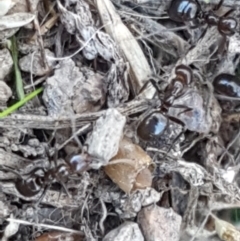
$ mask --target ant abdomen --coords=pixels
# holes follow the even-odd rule
[[[222,73],[215,77],[214,81],[213,82],[214,90],[219,94],[221,94],[230,97],[240,97],[240,79],[233,75],[225,73]]]
[[[15,183],[15,186],[18,192],[23,196],[28,197],[32,197],[36,195],[42,190],[42,186],[43,184],[41,180],[41,177],[31,177],[27,179],[25,179],[27,180],[18,178]]]
[[[218,25],[218,30],[221,34],[226,36],[230,36],[234,35],[237,27],[237,23],[236,19],[232,17],[227,17],[229,18],[220,18]]]
[[[175,0],[174,2],[173,0],[168,11],[169,17],[173,20],[177,22],[181,22],[194,20],[196,18],[199,8],[197,3],[193,0]]]
[[[175,71],[176,77],[177,75],[176,79],[179,79],[184,85],[188,85],[192,82],[193,76],[192,69],[189,67],[185,65],[181,64],[181,65],[176,66]]]
[[[168,118],[165,116],[159,111],[154,111],[156,112],[153,112],[144,118],[140,123],[137,128],[137,134],[142,140],[147,141],[159,136],[163,133],[166,128],[168,124]]]

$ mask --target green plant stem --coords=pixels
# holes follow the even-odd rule
[[[19,108],[27,102],[34,98],[36,96],[43,91],[43,90],[42,86],[41,88],[37,89],[26,96],[24,98],[8,108],[2,112],[0,112],[0,118],[2,118],[7,116],[18,109]]]
[[[12,36],[11,41],[11,48],[13,61],[14,65],[15,79],[16,89],[17,95],[19,99],[19,100],[23,100],[25,96],[23,86],[23,82],[22,78],[21,73],[18,66],[18,51],[17,47],[16,38],[15,36]]]

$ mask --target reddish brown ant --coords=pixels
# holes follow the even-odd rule
[[[186,106],[173,105],[175,99],[180,97],[184,95],[186,88],[191,84],[193,76],[192,70],[188,66],[180,65],[175,68],[175,72],[176,76],[167,87],[165,90],[165,95],[162,102],[160,108],[152,112],[145,117],[139,124],[137,128],[137,134],[143,141],[148,141],[159,136],[164,132],[168,125],[169,119],[173,121],[183,125],[181,121],[173,117],[168,116],[168,111],[170,107],[183,108],[187,109]],[[192,110],[189,107],[188,110]]]
[[[237,22],[235,18],[232,17],[228,17],[230,13],[232,13],[235,9],[231,9],[222,16],[220,17],[215,14],[212,10],[208,11],[203,11],[200,4],[198,0],[173,0],[168,11],[169,16],[173,21],[180,22],[188,22],[196,20],[201,20],[199,21],[203,24],[208,24],[208,26],[217,26],[219,32],[224,36],[232,36],[236,31],[237,26]],[[220,9],[222,5],[224,0],[220,0],[219,4],[217,5],[216,10]]]
[[[62,184],[65,189],[63,182],[69,175],[74,174],[78,174],[88,169],[88,166],[91,160],[88,154],[81,154],[79,155],[73,155],[68,162],[64,163],[65,164],[60,164],[55,167],[48,170],[44,169],[45,168],[39,167],[35,168],[28,173],[21,175],[15,171],[10,169],[9,167],[1,167],[1,170],[5,171],[9,171],[15,173],[17,177],[14,182],[16,189],[22,196],[27,197],[33,197],[42,192],[42,196],[50,186],[52,183],[58,182]]]

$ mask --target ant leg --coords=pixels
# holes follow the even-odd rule
[[[228,11],[222,16],[220,17],[226,17],[235,11],[235,9],[231,8],[233,9],[231,9]]]
[[[200,25],[198,24],[194,25],[188,27],[192,30],[194,30],[200,27]]]
[[[22,178],[21,174],[18,172],[14,170],[10,167],[5,165],[0,165],[0,171],[9,172],[13,173],[14,174],[18,177]]]
[[[185,132],[186,131],[184,127],[184,130],[180,132],[177,136],[173,141],[171,145],[167,151],[167,153],[169,153],[173,147],[174,145],[177,141]]]
[[[179,105],[175,104],[177,105],[172,105],[171,108],[179,108],[184,109],[184,110],[178,113],[178,117],[179,116],[182,114],[193,110],[194,109],[185,105]]]
[[[151,78],[149,79],[154,88],[156,89],[159,94],[161,91],[159,88],[159,87],[156,82],[153,78]]]
[[[227,54],[227,51],[229,47],[229,38],[226,36],[222,36],[222,37],[219,44],[217,51],[217,53],[219,57],[219,59],[226,54]]]
[[[71,197],[69,192],[65,184],[61,181],[58,183],[60,183],[62,187],[60,191],[58,200],[59,200],[62,192],[62,188],[63,188],[69,198]]]
[[[21,175],[21,180],[22,178],[22,176],[31,176],[38,171],[40,171],[40,170],[45,173],[45,172],[44,168],[40,167],[37,167],[35,168],[27,173],[26,173],[23,175]]]
[[[170,108],[178,108],[181,109],[179,108],[183,109],[181,108],[188,109],[189,109],[189,107],[185,105],[177,104],[172,105]]]
[[[46,154],[49,162],[50,162],[50,161],[52,157],[52,156],[49,149],[49,143],[48,145],[44,145],[45,151]]]
[[[57,149],[56,144],[55,142],[54,149],[54,155],[53,159],[55,167],[57,167],[58,151],[58,147]]]
[[[51,185],[47,185],[44,189],[41,195],[36,203],[34,204],[35,208],[41,203],[46,193],[50,186]]]
[[[47,142],[48,146],[50,146],[52,141],[53,141],[56,136],[57,131],[58,129],[57,128],[59,124],[58,120],[55,124],[55,127],[52,133],[51,134],[51,135],[48,140]]]
[[[215,11],[219,10],[222,5],[224,1],[225,0],[220,0],[220,1],[217,6],[212,9]]]
[[[56,135],[57,129],[53,129],[55,130],[51,133],[51,135],[48,140],[47,144],[50,145],[53,140],[54,139]]]
[[[185,125],[182,121],[177,119],[173,117],[169,117],[171,116],[167,117],[174,122],[180,124],[183,128],[183,129],[177,136],[173,141],[169,148],[168,149],[166,153],[166,155],[170,152],[174,145],[175,143],[176,145],[177,140],[184,134],[186,130]]]
[[[151,83],[155,89],[156,89],[157,93],[161,92],[161,91],[157,85],[154,77],[150,77],[149,80],[146,81],[140,89],[138,93],[137,92],[137,96],[141,95],[145,90],[149,88],[149,84],[151,84],[148,82],[152,82]],[[153,97],[154,98],[156,94],[156,92]]]
[[[146,89],[148,84],[149,84],[149,81],[146,81],[140,89],[137,95],[139,95]]]
[[[81,155],[82,153],[83,155],[88,153],[89,145],[88,143],[85,143],[81,151]]]
[[[58,149],[56,145],[57,145],[55,141],[54,148],[53,146],[54,150],[53,154],[51,153],[50,152],[49,147],[48,149],[46,145],[45,148],[45,149],[48,159],[49,163],[49,167],[47,168],[51,168],[51,161],[53,160],[55,167],[57,167],[58,151]],[[52,157],[53,155],[53,159]]]
[[[201,12],[202,10],[202,9],[201,5],[198,0],[195,0],[196,4],[197,2],[198,7],[200,10]]]
[[[197,42],[204,37],[209,27],[207,26],[201,34],[197,41]]]
[[[192,111],[193,109],[194,108],[189,108],[191,107],[187,108],[179,113],[178,114],[179,117],[180,115],[185,113],[188,112]]]
[[[75,118],[71,118],[71,122],[72,126],[71,125],[72,129],[72,135],[74,138],[74,139],[78,145],[78,148],[81,150],[83,147],[83,145],[76,134],[77,133],[76,128],[76,122]]]
[[[23,176],[31,176],[35,173],[40,170],[44,172],[44,168],[40,167],[37,167],[27,173],[26,173],[22,175],[18,172],[14,170],[10,167],[6,166],[0,166],[0,170],[8,172],[12,172],[13,173],[18,177],[21,179],[23,179]]]

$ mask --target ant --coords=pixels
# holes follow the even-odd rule
[[[236,10],[232,9],[231,9],[224,14],[224,15],[220,17],[215,14],[212,10],[207,11],[203,11],[200,4],[198,0],[173,0],[168,11],[169,16],[173,21],[180,22],[188,22],[196,20],[198,20],[202,21],[202,24],[208,24],[208,26],[217,26],[219,33],[225,37],[234,35],[235,31],[236,31],[237,23],[236,19],[232,17],[227,16]],[[222,5],[224,0],[220,0],[219,4],[217,6],[214,10],[219,10]]]
[[[23,175],[23,176],[8,167],[0,167],[4,171],[8,171],[12,172],[18,176],[14,181],[16,190],[23,196],[28,198],[33,197],[43,191],[39,200],[41,199],[51,184],[55,182],[59,182],[64,188],[67,193],[67,190],[63,184],[63,180],[72,174],[77,174],[82,172],[88,170],[88,167],[91,160],[89,154],[82,154],[78,155],[73,155],[67,163],[57,165],[53,168],[46,170],[44,168],[40,167],[35,168],[28,173]]]
[[[183,108],[188,109],[183,112],[192,110],[190,108],[186,108],[186,106],[177,105],[173,105],[175,99],[180,97],[184,95],[188,86],[192,83],[193,74],[192,69],[185,65],[180,65],[175,68],[175,72],[176,76],[166,88],[164,97],[160,108],[154,111],[149,114],[141,121],[137,127],[137,134],[143,141],[148,141],[159,136],[164,132],[168,125],[169,119],[179,124],[184,125],[181,121],[173,117],[168,116],[167,114],[170,107]]]
[[[219,94],[221,94],[230,97],[240,97],[240,80],[237,76],[225,73],[222,73],[215,77],[213,82],[214,90]]]

